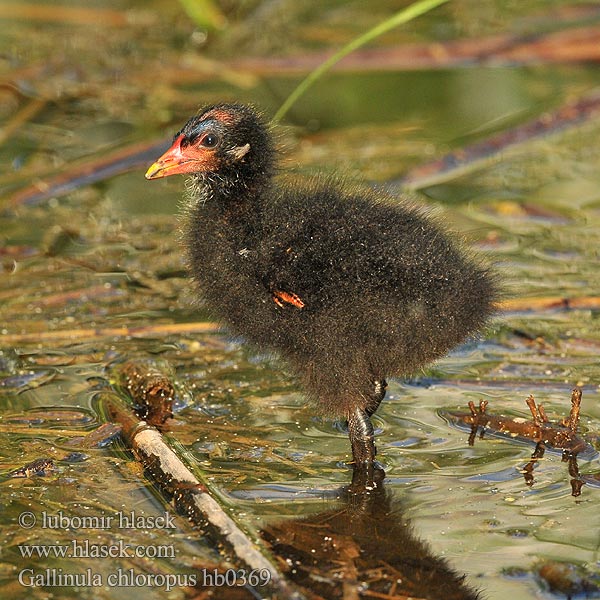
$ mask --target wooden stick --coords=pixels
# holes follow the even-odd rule
[[[106,392],[101,394],[101,399],[111,420],[119,423],[122,427],[122,435],[136,457],[168,496],[173,498],[174,506],[210,536],[220,549],[225,550],[234,563],[241,563],[251,570],[268,572],[269,576],[268,588],[275,594],[268,596],[282,600],[289,599],[302,600],[303,596],[288,583],[283,575],[277,568],[256,546],[210,494],[208,482],[202,482],[194,475],[167,444],[158,430],[138,418],[124,404],[116,394]]]

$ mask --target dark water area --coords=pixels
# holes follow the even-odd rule
[[[342,424],[317,417],[278,357],[260,354],[213,326],[195,300],[178,235],[183,178],[146,182],[141,167],[39,202],[12,203],[16,193],[132,144],[167,140],[200,105],[219,100],[251,102],[272,116],[303,75],[239,67],[244,58],[300,57],[338,47],[402,7],[404,3],[316,2],[219,2],[229,24],[219,33],[194,25],[178,3],[127,1],[62,4],[46,13],[24,1],[0,6],[0,333],[0,598],[124,598],[140,587],[147,598],[164,598],[166,587],[143,578],[130,586],[107,586],[108,577],[118,571],[182,576],[168,597],[254,597],[244,588],[185,587],[185,578],[223,564],[219,552],[179,515],[174,529],[121,527],[115,519],[108,528],[45,527],[41,516],[163,515],[170,507],[119,440],[101,448],[80,449],[68,443],[103,424],[96,394],[112,383],[114,365],[132,358],[168,364],[176,389],[175,415],[166,434],[189,465],[211,483],[234,519],[268,548],[291,579],[318,598],[475,598],[552,598],[600,598],[597,435],[600,431],[600,331],[597,299],[600,295],[600,120],[522,142],[451,178],[412,192],[412,197],[480,252],[500,275],[507,300],[531,301],[530,307],[499,312],[486,330],[410,380],[393,380],[373,421],[386,480],[376,494],[357,498],[343,491],[351,479],[349,440]],[[534,62],[409,70],[340,70],[327,75],[299,100],[277,129],[283,168],[302,176],[321,170],[402,194],[402,177],[413,167],[530,120],[594,90],[600,80],[597,62]],[[530,35],[598,23],[592,2],[454,2],[376,40],[375,48],[508,34]],[[523,476],[536,444],[507,436],[487,435],[468,446],[469,429],[457,427],[446,416],[486,399],[490,413],[530,419],[525,400],[531,393],[553,422],[568,416],[572,387],[584,390],[579,432],[591,446],[577,458],[582,495],[572,497],[571,474],[560,450],[549,449],[535,466],[532,486]],[[86,542],[146,549],[145,556],[88,558],[23,556],[23,546],[74,545]],[[43,586],[18,582],[23,570],[97,574],[103,585]],[[53,467],[31,477],[14,477],[15,471],[36,459],[52,460]],[[568,309],[535,303],[548,298],[589,299]]]

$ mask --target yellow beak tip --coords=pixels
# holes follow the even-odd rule
[[[146,173],[145,174],[145,178],[149,180],[154,179],[158,177],[161,170],[160,164],[159,166],[158,163],[153,163],[148,169]]]

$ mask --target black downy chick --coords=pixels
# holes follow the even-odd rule
[[[407,204],[373,191],[347,191],[342,184],[317,178],[305,188],[275,179],[275,149],[268,127],[253,108],[237,104],[220,104],[205,108],[177,133],[169,150],[150,167],[145,177],[154,179],[176,174],[191,174],[193,201],[188,217],[185,236],[191,270],[205,304],[231,331],[259,347],[279,351],[302,382],[308,396],[325,414],[346,418],[355,466],[372,471],[376,453],[371,417],[385,395],[387,377],[409,375],[438,358],[483,326],[493,311],[496,284],[489,272],[453,241],[441,227]]]

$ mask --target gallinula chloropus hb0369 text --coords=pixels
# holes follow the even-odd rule
[[[259,347],[279,351],[302,381],[306,394],[327,415],[346,417],[355,465],[372,470],[376,451],[370,418],[384,398],[388,376],[411,374],[442,355],[481,327],[492,313],[495,290],[494,278],[438,225],[404,202],[372,191],[357,191],[332,180],[316,179],[304,187],[275,178],[275,148],[268,128],[254,109],[240,104],[221,104],[205,108],[176,134],[171,148],[151,166],[145,176],[150,180],[176,174],[191,174],[191,198],[185,236],[191,270],[205,304],[231,331]]]

